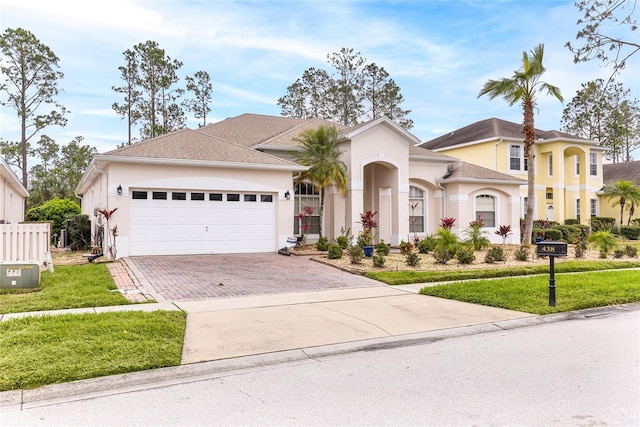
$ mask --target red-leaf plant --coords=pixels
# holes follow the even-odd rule
[[[105,209],[98,209],[98,212],[105,218],[106,222],[106,230],[107,228],[106,236],[107,246],[110,260],[115,260],[117,253],[116,245],[117,229],[117,225],[110,229],[109,223],[110,219],[118,209],[117,207],[111,210]],[[111,234],[113,237],[113,244],[111,244]]]
[[[455,218],[442,218],[441,221],[440,227],[446,230],[450,230],[453,226],[455,222]]]
[[[499,235],[502,237],[503,241],[503,246],[506,242],[506,238],[510,235],[512,234],[511,227],[510,225],[501,225],[498,230],[495,231],[495,234]]]
[[[377,211],[374,212],[370,210],[360,214],[361,219],[359,222],[363,227],[363,232],[359,235],[365,246],[372,246],[375,235],[374,237],[373,229],[378,226],[377,222],[374,217],[377,213]]]

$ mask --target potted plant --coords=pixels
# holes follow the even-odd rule
[[[377,222],[374,217],[378,213],[369,210],[364,213],[360,214],[361,219],[358,223],[362,224],[363,229],[359,236],[358,241],[360,245],[363,249],[365,257],[371,257],[375,248],[374,245],[374,229],[378,226]]]

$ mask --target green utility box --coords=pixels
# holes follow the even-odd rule
[[[0,289],[36,288],[40,286],[40,268],[38,264],[34,263],[18,263],[0,262]]]

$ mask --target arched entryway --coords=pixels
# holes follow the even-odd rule
[[[379,213],[376,216],[378,223],[378,234],[377,241],[383,240],[388,243],[395,243],[400,232],[399,222],[401,215],[399,208],[400,203],[399,196],[399,179],[398,168],[394,165],[390,163],[382,161],[378,161],[364,165],[363,172],[362,212],[369,210]],[[405,191],[404,198],[408,198],[408,187]],[[403,215],[402,220],[406,220]]]

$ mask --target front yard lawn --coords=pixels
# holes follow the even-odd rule
[[[0,391],[34,388],[45,385],[170,366],[180,365],[186,321],[186,313],[179,311],[132,312],[89,314],[71,314],[14,319],[0,323]]]
[[[117,289],[105,263],[93,264],[56,266],[53,274],[46,271],[41,273],[41,288],[34,290],[0,290],[0,314],[78,308],[123,305],[131,303],[119,293],[115,291]]]
[[[584,273],[555,275],[556,295],[556,308],[548,305],[549,276],[506,278],[452,283],[421,288],[421,294],[520,311],[537,314],[545,314],[628,303],[640,302],[640,270],[627,270],[623,271],[603,271]]]
[[[426,283],[475,279],[518,276],[549,273],[549,264],[544,265],[526,265],[502,268],[498,267],[487,269],[466,269],[462,266],[455,270],[418,271],[414,270],[392,271],[368,271],[365,276],[390,285],[398,285],[416,283]],[[580,272],[615,269],[640,268],[640,261],[594,261],[581,260],[577,261],[567,261],[555,263],[555,273]],[[634,273],[640,275],[640,272]]]

